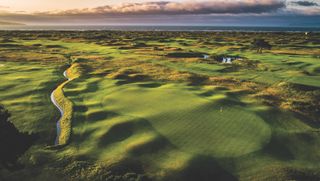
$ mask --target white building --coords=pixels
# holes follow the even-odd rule
[[[232,58],[228,57],[227,58],[223,57],[223,59],[222,63],[228,64],[232,64]]]
[[[203,55],[204,60],[205,59],[208,59],[209,57],[209,55]]]

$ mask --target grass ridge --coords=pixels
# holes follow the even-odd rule
[[[62,108],[63,112],[62,118],[60,120],[60,128],[61,130],[59,135],[58,136],[58,146],[62,146],[68,144],[71,136],[72,130],[72,121],[73,109],[73,105],[72,101],[67,98],[64,94],[64,89],[63,91],[64,86],[73,80],[79,77],[79,74],[75,73],[74,69],[78,65],[76,64],[72,64],[66,71],[66,75],[67,75],[69,79],[61,84],[55,89],[53,94],[58,105]]]

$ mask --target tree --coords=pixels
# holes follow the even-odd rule
[[[263,39],[255,39],[252,44],[255,49],[257,49],[257,53],[262,53],[263,49],[265,49],[270,50],[272,47],[268,42]]]

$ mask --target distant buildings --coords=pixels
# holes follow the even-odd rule
[[[210,58],[210,56],[208,55],[203,55],[203,58],[206,59]]]
[[[237,56],[218,56],[213,58],[215,59],[215,60],[220,62],[224,64],[232,64],[234,60],[242,60],[242,58]],[[211,57],[208,55],[204,54],[203,57],[203,59],[208,59]]]
[[[228,57],[227,58],[223,57],[222,63],[228,64],[232,64],[232,58]]]
[[[244,60],[242,58],[238,57],[223,57],[221,63],[228,64],[232,64],[234,60]]]
[[[305,32],[306,37],[307,36],[311,34],[313,32]]]

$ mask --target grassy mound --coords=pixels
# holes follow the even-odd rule
[[[60,130],[60,135],[58,135],[58,145],[64,145],[68,143],[69,142],[72,130],[72,122],[73,108],[73,104],[69,99],[65,97],[63,89],[66,84],[80,76],[76,73],[78,71],[73,71],[77,66],[77,64],[73,64],[70,68],[66,70],[66,74],[69,79],[61,84],[55,89],[53,94],[58,105],[62,108],[63,112],[63,116],[60,120],[60,126],[61,132]]]
[[[175,85],[168,85],[157,88],[149,89],[133,86],[123,86],[116,91],[104,97],[103,104],[112,111],[116,112],[129,114],[136,117],[140,117],[148,120],[153,127],[162,135],[168,139],[173,145],[187,152],[202,154],[218,157],[226,157],[243,155],[259,149],[267,142],[270,136],[270,129],[264,121],[239,102],[235,102],[232,98],[223,93],[217,91],[213,93],[212,97],[201,97],[188,93],[183,86]],[[213,101],[208,101],[209,98]]]

